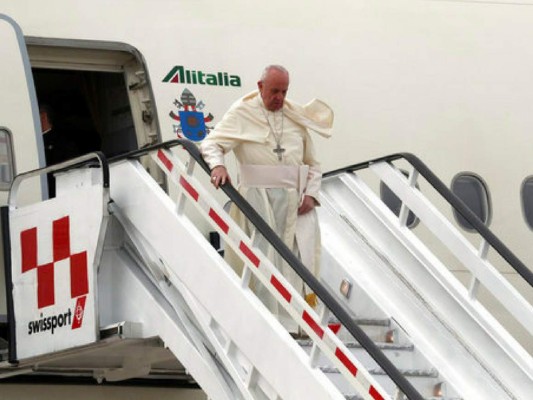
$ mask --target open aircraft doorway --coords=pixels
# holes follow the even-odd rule
[[[61,133],[61,145],[53,143],[53,139],[44,140],[46,164],[54,164],[79,155],[94,151],[101,151],[109,158],[142,148],[159,141],[160,135],[158,131],[151,87],[140,55],[135,49],[123,44],[62,40],[49,40],[26,38],[36,92],[39,106],[47,112],[55,130]],[[143,164],[148,170],[157,171],[150,166],[151,161],[147,160]],[[163,177],[154,177],[160,184],[164,183]]]

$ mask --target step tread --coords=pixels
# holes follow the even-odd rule
[[[427,400],[463,400],[462,398],[454,397],[428,397],[424,399]],[[364,398],[358,395],[346,395],[344,396],[346,400],[363,400]]]
[[[389,318],[357,318],[352,321],[356,323],[355,324],[359,325],[378,326],[382,326],[387,327],[391,326],[391,319]],[[339,323],[339,321],[336,317],[332,316],[334,317],[329,318],[328,323],[333,324]]]
[[[403,375],[407,377],[428,377],[437,378],[439,375],[437,370],[431,368],[429,369],[399,369],[399,372]],[[327,373],[336,373],[334,374],[340,373],[339,369],[335,367],[327,366],[320,366],[319,368],[322,372]],[[366,370],[373,375],[386,375],[385,371],[381,368],[377,367],[378,368],[370,368]]]
[[[410,351],[414,351],[414,345],[410,344],[400,344],[381,342],[376,342],[375,345],[379,348],[383,350],[393,350]],[[313,340],[309,339],[296,339],[301,347],[309,347],[313,345]],[[355,342],[344,342],[344,345],[348,348],[357,348],[355,349],[364,348],[359,343]]]

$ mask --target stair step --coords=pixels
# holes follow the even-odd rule
[[[463,400],[462,398],[454,397],[449,397],[443,396],[445,397],[426,397],[423,399],[428,400]],[[364,398],[358,395],[346,395],[344,396],[346,400],[363,400]]]
[[[416,350],[412,344],[402,344],[378,342],[375,344],[398,369],[408,370],[417,369],[428,369],[432,366],[425,357]],[[360,363],[368,369],[380,367],[378,365],[360,344],[354,341],[344,342],[345,345]],[[300,339],[298,343],[309,355],[313,345],[313,341],[309,339],[304,340]],[[319,353],[317,360],[317,365],[325,365],[329,363],[326,357]]]
[[[392,321],[388,318],[375,318],[377,319],[371,318],[361,318],[359,319],[355,319],[354,322],[358,325],[375,326],[390,327]]]
[[[407,370],[399,369],[401,374],[406,377],[425,377],[438,378],[439,374],[435,369],[417,369]],[[340,374],[340,371],[335,367],[323,366],[325,367],[319,367],[321,371],[325,373]],[[387,376],[386,372],[380,368],[371,368],[366,370],[373,375],[378,375]]]
[[[390,318],[357,318],[353,320],[354,323],[360,326],[374,326],[389,327],[391,326],[391,322]],[[339,323],[339,321],[335,316],[331,316],[328,320],[329,325],[330,324],[335,324]]]
[[[400,344],[390,343],[378,342],[374,344],[382,350],[390,350],[409,351],[413,351],[415,347],[411,344]],[[309,347],[313,345],[313,341],[310,339],[297,339],[297,341],[301,347]],[[356,349],[362,349],[363,347],[359,343],[353,341],[349,342],[344,342],[344,344],[347,348]]]
[[[399,369],[400,373],[404,376],[419,393],[426,398],[431,398],[433,395],[433,389],[441,380],[436,369]],[[357,396],[356,389],[348,384],[344,377],[336,367],[318,367],[339,389],[345,395]],[[385,373],[381,368],[370,368],[368,371],[377,383],[387,393],[392,397],[397,392],[397,386]]]
[[[389,318],[358,318],[353,320],[366,334],[371,339],[376,342],[388,342],[392,340],[396,343],[410,343],[410,341],[403,332],[403,331],[394,321]],[[349,341],[354,339],[348,331],[341,327],[340,331],[337,335],[344,341]],[[327,323],[330,325],[336,325],[340,323],[336,317],[332,316]]]

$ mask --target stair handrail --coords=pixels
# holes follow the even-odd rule
[[[387,374],[400,390],[410,400],[424,400],[424,398],[375,344],[368,336],[355,322],[349,313],[303,264],[285,244],[257,212],[241,195],[229,181],[219,187],[258,230],[261,234],[287,263],[301,278],[331,312],[337,317],[339,321]],[[159,149],[169,149],[176,146],[182,146],[197,164],[209,175],[211,171],[209,167],[202,157],[196,144],[188,140],[182,139],[176,139],[149,146],[110,159],[110,163],[122,159],[134,159]]]
[[[401,152],[370,160],[327,172],[322,176],[329,177],[344,173],[357,171],[368,168],[372,164],[383,162],[391,163],[400,159],[404,159],[412,165],[418,173],[424,177],[427,181],[450,205],[457,212],[468,221],[487,243],[491,245],[494,249],[529,285],[533,287],[533,273],[470,209],[460,198],[456,195],[417,157],[413,153]]]
[[[9,219],[10,211],[17,209],[17,201],[21,184],[24,180],[34,177],[50,173],[69,170],[81,167],[92,167],[97,162],[101,170],[102,178],[101,184],[104,191],[104,197],[107,201],[110,178],[109,163],[107,158],[102,151],[95,151],[55,164],[17,174],[12,180],[9,192],[7,205],[0,207],[0,229],[2,234],[4,254],[5,275],[6,294],[12,290],[11,285],[12,280],[11,271],[11,249]],[[7,313],[8,317],[9,335],[8,361],[12,364],[18,363],[15,339],[16,338],[15,325],[15,316],[13,298],[9,294],[6,301]]]
[[[109,188],[109,165],[107,157],[100,151],[95,151],[55,164],[47,166],[43,168],[32,170],[18,174],[12,180],[8,198],[8,205],[10,209],[16,208],[17,199],[19,187],[23,180],[33,177],[50,173],[69,170],[85,166],[91,166],[96,160],[101,168],[102,176],[102,186],[105,190]]]

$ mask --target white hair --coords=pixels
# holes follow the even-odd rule
[[[276,70],[285,73],[288,77],[289,73],[288,70],[284,67],[280,65],[278,65],[272,64],[274,65],[269,65],[266,67],[264,69],[261,75],[260,81],[263,82],[266,78],[268,74],[271,70]]]

